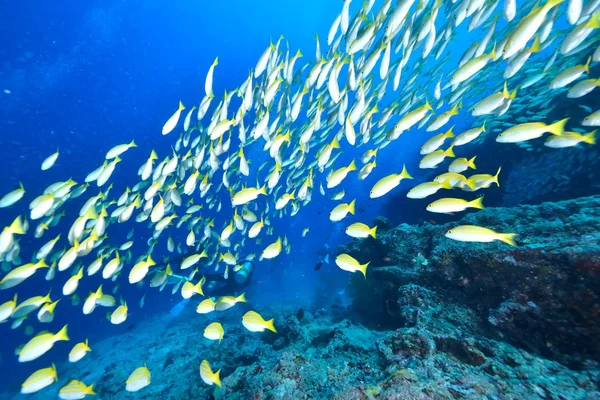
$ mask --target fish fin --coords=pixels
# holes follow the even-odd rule
[[[553,134],[559,136],[563,134],[564,132],[565,126],[569,119],[570,118],[566,118],[559,121],[548,126],[548,131]]]
[[[483,196],[479,197],[470,202],[469,203],[470,206],[474,208],[483,209],[485,208],[483,204]]]
[[[499,187],[499,183],[498,178],[501,171],[501,167],[499,167],[497,172],[496,174],[493,178],[493,182],[497,184],[498,188]]]
[[[352,161],[348,167],[347,168],[348,171],[355,171],[357,169],[356,166],[355,162],[353,159]]]
[[[55,337],[57,340],[68,341],[69,339],[67,332],[67,325],[65,325],[55,336]]]
[[[351,201],[351,202],[348,206],[348,210],[353,216],[355,213],[355,201],[356,201],[355,199]]]
[[[329,254],[326,254],[326,255],[323,261],[328,264],[329,264]]]
[[[241,295],[236,298],[237,303],[238,302],[242,302],[246,303],[247,301],[245,295],[245,293],[242,293]]]
[[[275,333],[277,333],[277,331],[274,326],[274,319],[269,319],[271,320],[265,321],[265,327],[271,331]]]
[[[366,274],[367,268],[370,263],[371,262],[367,262],[366,264],[359,265],[360,270],[363,274],[366,280]]]
[[[23,226],[21,217],[19,215],[12,223],[9,228],[12,233],[17,234],[25,234],[25,231]]]
[[[185,109],[185,108],[181,101],[180,100],[178,110],[181,111]]]
[[[591,132],[582,136],[583,143],[584,142],[589,144],[593,144],[592,145],[596,143],[596,136],[597,130],[595,130]]]
[[[406,169],[405,165],[403,165],[403,169],[400,175],[402,179],[414,179],[408,172]]]
[[[476,167],[474,162],[477,156],[476,156],[472,157],[472,158],[468,160],[467,165],[474,170],[476,170]]]
[[[515,237],[519,234],[507,233],[505,234],[498,234],[498,240],[499,240],[512,246],[516,246]]]
[[[369,234],[374,238],[372,239],[376,239],[376,236],[377,226],[373,227],[369,232]]]
[[[453,146],[452,144],[449,148],[444,151],[444,154],[449,157],[455,157],[455,155],[453,151]]]
[[[215,372],[212,377],[215,384],[220,387],[223,385],[221,385],[220,374],[220,370],[219,370]]]

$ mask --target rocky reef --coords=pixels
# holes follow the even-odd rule
[[[361,276],[354,276],[352,282],[355,309],[367,326],[383,329],[409,328],[419,325],[423,307],[436,307],[441,304],[463,307],[473,316],[463,319],[466,330],[491,339],[505,341],[540,356],[558,361],[572,368],[585,368],[588,359],[598,360],[600,355],[600,203],[600,195],[561,202],[510,208],[491,208],[467,215],[456,223],[441,225],[424,224],[420,226],[401,225],[395,228],[380,231],[377,239],[356,240],[341,250],[354,256],[362,262],[372,260],[366,280]],[[519,233],[516,247],[500,243],[477,244],[452,241],[443,234],[453,226],[466,224],[486,226],[500,232]],[[386,222],[376,222],[385,228]]]
[[[209,318],[195,314],[191,307],[174,320],[166,316],[149,319],[124,334],[93,344],[93,352],[76,364],[58,364],[59,382],[34,395],[1,396],[6,398],[39,400],[56,397],[58,389],[72,378],[95,384],[96,398],[118,400],[139,398],[169,400],[214,399],[333,399],[340,400],[403,399],[599,399],[600,371],[593,369],[574,371],[557,362],[541,358],[503,342],[486,338],[477,328],[482,322],[474,311],[456,304],[446,304],[434,291],[415,285],[404,285],[400,291],[403,302],[400,307],[405,318],[413,320],[409,327],[381,331],[370,329],[355,322],[356,316],[352,311],[335,305],[311,311],[286,307],[264,310],[266,314],[274,317],[278,333],[250,333],[241,326],[242,307],[219,315],[226,330],[222,343],[211,342],[202,337],[203,328],[210,322]],[[152,384],[137,393],[127,393],[124,388],[128,375],[144,362],[152,373]],[[204,384],[199,375],[200,361],[209,359],[214,370],[221,369],[222,389]]]
[[[360,274],[353,274],[348,290],[353,302],[349,307],[326,303],[307,310],[284,304],[241,304],[223,313],[196,314],[191,304],[177,317],[162,314],[150,317],[123,333],[91,344],[93,351],[76,364],[58,363],[59,382],[39,393],[26,396],[0,392],[0,398],[41,400],[56,397],[59,388],[72,378],[95,384],[96,399],[120,400],[137,398],[175,400],[200,399],[319,399],[355,400],[386,399],[538,399],[571,400],[600,399],[599,337],[600,251],[600,196],[534,206],[487,209],[464,217],[457,223],[485,225],[502,232],[519,232],[517,248],[500,243],[480,244],[454,242],[444,237],[444,231],[457,224],[392,227],[385,219],[378,219],[378,239],[354,240],[343,249],[362,261],[371,260],[366,279]],[[268,318],[274,318],[277,332],[252,333],[243,328],[240,317],[252,307]],[[152,374],[152,383],[137,394],[125,392],[125,381],[130,373],[145,362]],[[222,388],[205,385],[199,376],[199,365],[203,359],[209,360],[214,370],[221,370]],[[201,336],[205,327],[214,320],[222,322],[226,332],[221,343],[210,341]]]

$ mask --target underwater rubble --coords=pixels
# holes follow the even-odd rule
[[[480,320],[470,330],[486,337],[505,341],[540,356],[558,361],[572,368],[584,368],[588,359],[599,360],[600,353],[600,195],[559,202],[509,208],[491,208],[467,215],[454,223],[442,225],[424,224],[420,226],[401,225],[392,229],[380,230],[377,239],[355,240],[341,250],[364,260],[373,260],[366,279],[353,275],[352,282],[355,309],[361,314],[363,323],[383,329],[390,329],[414,326],[420,319],[420,309],[413,312],[405,294],[416,285],[439,296],[441,302],[467,308]],[[519,232],[516,247],[500,243],[467,243],[448,240],[443,233],[457,225],[481,225],[503,232]],[[476,320],[470,319],[468,324],[474,324]]]

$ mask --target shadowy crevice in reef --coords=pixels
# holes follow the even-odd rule
[[[358,273],[352,277],[350,294],[353,298],[353,308],[367,327],[382,330],[421,327],[437,332],[442,331],[449,318],[466,333],[488,339],[504,341],[546,358],[558,361],[573,369],[585,368],[588,359],[600,360],[600,195],[559,202],[509,208],[490,208],[467,215],[454,223],[442,225],[424,224],[420,226],[401,225],[394,228],[382,217],[374,222],[379,225],[377,239],[355,240],[340,248],[338,252],[347,252],[362,262],[371,261],[366,280]],[[482,244],[457,242],[446,238],[443,234],[452,227],[466,224],[485,226],[500,232],[518,233],[517,248],[499,242]],[[433,309],[437,307],[444,312],[423,313],[423,307]],[[462,349],[453,355],[460,359],[464,358]],[[448,345],[438,341],[439,348],[446,349]]]

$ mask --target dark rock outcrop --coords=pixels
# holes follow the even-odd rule
[[[410,303],[452,303],[467,306],[481,321],[470,331],[492,338],[502,338],[517,346],[576,368],[587,358],[600,359],[600,195],[561,202],[510,208],[490,208],[467,215],[455,223],[443,225],[426,224],[419,226],[402,225],[381,233],[376,240],[355,240],[340,250],[354,256],[362,262],[372,260],[366,279],[357,275],[352,279],[355,309],[362,315],[364,324],[382,329],[395,329],[414,325],[419,316]],[[502,232],[519,233],[516,248],[499,242],[482,244],[458,242],[445,238],[444,233],[455,225],[481,225]],[[438,301],[425,300],[438,295]]]

